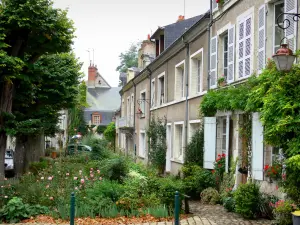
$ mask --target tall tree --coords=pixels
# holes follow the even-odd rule
[[[76,59],[74,54],[65,53],[42,56],[27,73],[28,79],[21,81],[19,89],[14,98],[13,113],[15,115],[14,126],[16,139],[17,173],[20,174],[28,168],[30,162],[37,161],[43,155],[44,141],[44,133],[50,136],[59,131],[57,125],[60,115],[59,110],[73,107],[77,101],[79,80],[83,76],[80,71],[82,64]]]
[[[7,133],[10,127],[6,125],[12,119],[12,106],[13,96],[20,86],[20,81],[28,79],[26,73],[41,56],[45,54],[64,52],[70,52],[72,43],[74,36],[74,31],[73,22],[67,18],[67,11],[53,8],[53,2],[49,0],[2,0],[0,4],[0,24],[2,37],[0,39],[0,62],[9,62],[1,66],[0,73],[0,178],[4,176],[4,156],[6,147]]]
[[[121,73],[122,72],[127,72],[127,69],[133,67],[137,67],[138,65],[138,49],[140,44],[138,43],[134,43],[136,44],[131,44],[131,45],[128,50],[124,53],[119,54],[120,64],[115,70]]]

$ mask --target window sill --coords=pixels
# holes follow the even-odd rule
[[[138,155],[139,158],[144,159],[145,159],[145,154],[143,157],[142,155]]]
[[[173,158],[172,157],[171,162],[180,163],[178,164],[183,164],[184,163],[183,159],[179,158]]]

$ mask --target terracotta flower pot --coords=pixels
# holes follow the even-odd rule
[[[57,156],[57,152],[55,151],[54,150],[51,154],[51,158],[55,159]]]

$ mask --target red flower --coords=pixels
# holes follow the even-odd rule
[[[210,171],[212,172],[213,175],[215,172],[215,170]]]
[[[219,169],[222,165],[220,164],[218,164]]]
[[[222,156],[223,158],[227,156],[223,153]]]
[[[264,169],[265,171],[269,169],[269,165],[265,165]]]
[[[276,190],[278,190],[278,186],[276,184]]]

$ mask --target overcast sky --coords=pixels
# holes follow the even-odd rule
[[[75,23],[77,37],[74,44],[74,50],[76,54],[84,64],[82,69],[86,75],[89,63],[89,56],[88,49],[94,49],[94,61],[97,66],[100,73],[112,86],[118,86],[118,74],[115,70],[119,63],[119,54],[127,50],[132,42],[140,41],[146,39],[148,34],[154,33],[158,26],[162,26],[176,22],[178,16],[184,14],[184,0],[54,0],[55,6],[64,9],[69,8],[69,16]],[[205,13],[209,8],[209,0],[185,0],[185,17],[188,18]]]

